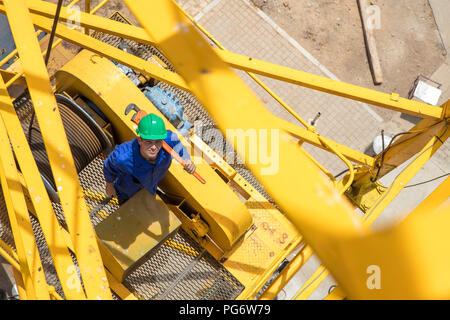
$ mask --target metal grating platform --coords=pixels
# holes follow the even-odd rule
[[[200,247],[181,229],[173,238],[165,242],[146,262],[125,278],[124,283],[135,295],[144,299],[177,300],[225,300],[234,299],[243,290],[243,286],[221,265],[216,261],[205,250]]]
[[[159,299],[163,300],[184,299],[212,299],[229,300],[234,299],[241,293],[244,288],[225,268],[203,249],[181,229],[173,238],[168,240],[162,245],[140,266],[127,276],[123,283],[133,294],[142,299]],[[100,154],[79,172],[80,183],[83,189],[87,205],[91,209],[97,206],[105,197],[104,190],[105,182],[103,174],[103,164],[104,156]],[[46,279],[49,285],[54,286],[57,292],[64,298],[64,294],[38,220],[30,214],[32,225],[42,262]],[[14,243],[3,195],[0,189],[0,239],[9,247],[15,251]],[[32,111],[32,104],[29,97],[24,97],[15,103],[16,109],[23,126],[24,132],[28,133],[28,126]],[[118,207],[117,203],[110,202],[94,215],[91,220],[94,226],[116,211]],[[61,206],[57,203],[53,203],[54,212],[62,226],[66,228],[66,223]],[[75,256],[71,253],[72,258],[79,274],[77,262]],[[113,299],[120,299],[117,295],[113,293]]]

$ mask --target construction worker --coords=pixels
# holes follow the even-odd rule
[[[156,115],[151,113],[143,117],[140,121],[136,131],[139,137],[132,140],[116,146],[114,150],[104,162],[103,170],[106,183],[106,193],[107,197],[117,196],[120,206],[144,186],[152,195],[156,192],[158,183],[163,179],[171,164],[172,160],[172,156],[162,148],[162,139],[176,152],[185,160],[185,164],[184,169],[189,173],[193,173],[197,167],[191,160],[186,148],[182,145],[176,134],[169,130],[166,130],[163,120]]]

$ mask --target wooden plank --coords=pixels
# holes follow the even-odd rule
[[[379,59],[374,36],[373,31],[374,29],[372,24],[368,23],[367,14],[367,0],[358,0],[358,5],[361,17],[365,42],[369,63],[371,69],[373,80],[376,85],[383,83],[383,78],[381,66]]]

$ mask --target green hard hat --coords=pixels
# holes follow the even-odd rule
[[[151,140],[159,140],[167,138],[167,131],[165,127],[164,121],[158,116],[152,113],[150,113],[143,117],[140,121],[136,132],[141,138]]]

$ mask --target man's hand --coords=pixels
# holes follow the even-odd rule
[[[190,160],[186,160],[185,163],[184,170],[185,170],[189,173],[191,174],[195,172],[196,168],[195,164]]]
[[[113,197],[117,198],[117,196],[116,191],[114,187],[114,183],[108,183],[107,181],[105,191],[106,192],[106,196],[109,197]]]

